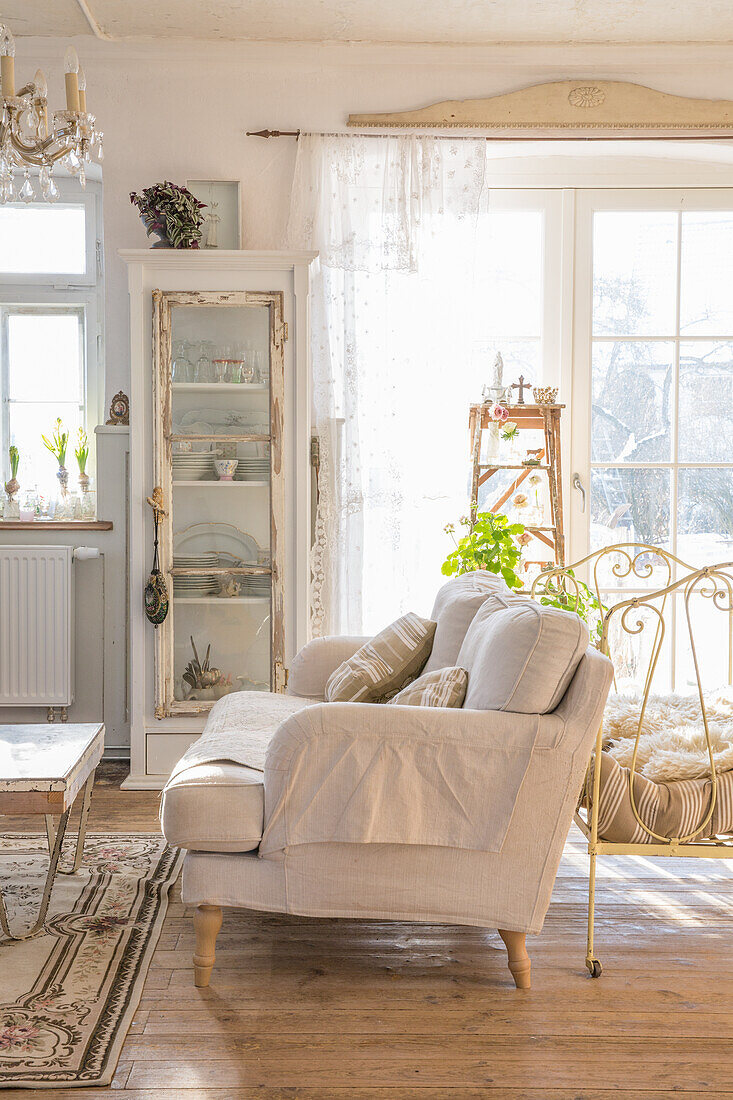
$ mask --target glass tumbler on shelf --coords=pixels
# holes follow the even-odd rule
[[[243,375],[244,363],[242,358],[237,355],[228,361],[226,380],[231,383],[241,383],[243,379]]]
[[[254,355],[254,381],[259,384],[267,384],[268,380],[267,371],[265,364],[265,358],[261,351],[257,350]]]
[[[179,342],[174,349],[174,358],[172,364],[172,379],[174,383],[189,383],[193,381],[193,366],[187,355],[187,349],[184,342]]]
[[[214,368],[210,352],[207,346],[202,344],[201,351],[196,363],[195,380],[198,384],[205,383],[210,383],[215,380],[215,375]]]

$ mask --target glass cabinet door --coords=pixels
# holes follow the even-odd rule
[[[281,458],[283,405],[283,299],[281,293],[155,292],[154,296],[155,480],[162,489],[166,515],[161,526],[161,566],[169,588],[170,610],[156,637],[156,717],[197,714],[207,710],[223,695],[240,690],[283,690],[283,608],[281,563],[284,501]]]

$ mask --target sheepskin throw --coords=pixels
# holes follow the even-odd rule
[[[710,764],[698,696],[651,695],[646,709],[637,757],[636,773],[657,782],[710,778]],[[641,700],[639,696],[610,695],[604,717],[604,748],[621,767],[631,768]],[[733,689],[728,687],[704,696],[716,772],[733,771]]]

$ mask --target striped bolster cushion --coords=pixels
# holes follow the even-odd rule
[[[704,819],[710,807],[712,783],[710,778],[663,782],[657,783],[637,773],[634,777],[634,801],[640,818],[660,836],[671,838],[689,836]],[[655,839],[638,823],[632,809],[629,788],[629,769],[620,764],[604,751],[601,755],[601,777],[599,815],[599,837],[604,840],[620,843],[655,843]],[[711,820],[692,841],[733,832],[733,770],[717,774],[717,792],[715,808]]]
[[[430,707],[449,707],[458,708],[462,706],[466,692],[469,675],[465,669],[458,667],[446,667],[422,675],[410,683],[389,701],[390,704]]]
[[[363,646],[349,659],[343,662],[332,674],[326,684],[325,697],[327,701],[347,701],[373,703],[385,701],[418,675],[428,659],[437,623],[409,612],[387,627]]]

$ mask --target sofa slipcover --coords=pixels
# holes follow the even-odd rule
[[[228,697],[214,708],[203,736],[187,753],[164,792],[163,825],[169,841],[185,836],[189,850],[184,861],[182,898],[195,908],[194,980],[200,987],[209,983],[222,904],[307,915],[452,922],[497,927],[507,947],[510,969],[519,987],[529,987],[529,962],[523,936],[541,929],[562,849],[612,678],[611,662],[590,647],[573,664],[586,636],[571,612],[566,626],[524,615],[524,600],[496,606],[479,620],[465,666],[475,691],[496,690],[496,671],[477,635],[493,636],[494,664],[504,663],[508,685],[501,700],[502,711],[354,703],[314,703],[333,671],[363,639],[322,639],[305,647],[293,663],[288,697]],[[463,642],[459,622],[469,625],[486,601],[512,596],[497,590],[503,583],[485,573],[456,578],[435,604],[437,664],[454,666]],[[216,799],[223,784],[241,786],[226,796],[240,820],[225,833],[221,819],[209,812],[205,826],[194,823],[203,787]],[[264,766],[264,826],[259,846],[251,851],[199,850],[194,845],[251,843],[260,825],[252,804],[261,789],[244,771]],[[537,699],[552,712],[517,713],[529,702],[531,685],[522,676],[535,662],[541,689]],[[506,656],[506,623],[489,624],[506,613],[517,620],[519,643]],[[242,767],[241,782],[222,763],[234,760]],[[179,823],[185,798],[189,821]],[[554,642],[540,662],[546,640]],[[259,722],[259,741],[251,732]]]

